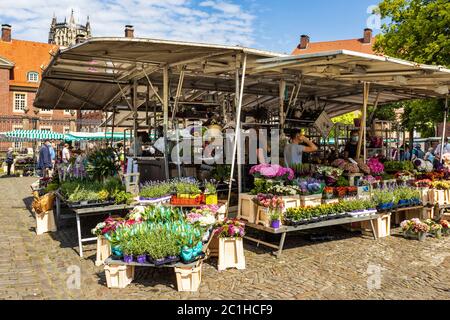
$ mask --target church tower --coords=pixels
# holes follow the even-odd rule
[[[87,18],[86,25],[77,24],[74,15],[73,9],[68,23],[66,18],[64,18],[64,22],[57,22],[57,19],[55,15],[53,16],[50,28],[48,43],[50,44],[54,44],[59,46],[68,47],[76,43],[76,38],[78,35],[82,35],[86,38],[92,37],[91,31],[91,27],[90,23],[89,16]]]

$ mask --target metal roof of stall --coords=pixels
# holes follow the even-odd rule
[[[306,104],[320,103],[330,115],[334,116],[361,108],[363,101],[363,82],[371,82],[369,102],[373,104],[378,97],[379,104],[383,104],[412,99],[442,97],[447,94],[450,83],[450,70],[442,67],[422,65],[388,57],[365,54],[344,50],[314,54],[291,56],[236,46],[228,46],[148,39],[126,38],[90,38],[85,42],[57,52],[43,75],[42,82],[34,103],[36,107],[56,109],[110,110],[113,105],[127,106],[127,102],[123,98],[135,80],[146,86],[149,80],[154,84],[153,93],[157,93],[162,85],[161,67],[167,66],[171,67],[170,82],[172,87],[176,86],[181,72],[184,72],[183,89],[194,93],[203,92],[220,92],[233,95],[236,91],[235,76],[240,54],[247,54],[247,68],[245,86],[243,108],[252,108],[262,100],[269,106],[279,106],[279,81],[284,80],[291,91],[295,85],[299,90],[298,99]]]

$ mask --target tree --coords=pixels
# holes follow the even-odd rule
[[[388,21],[382,25],[383,33],[377,37],[376,43],[374,48],[377,52],[396,57],[420,63],[438,65],[450,66],[450,1],[446,0],[384,0],[379,4],[380,16]]]
[[[382,34],[378,36],[374,48],[376,52],[403,59],[425,64],[450,66],[450,0],[383,0],[379,5],[381,17],[387,22],[382,25]],[[442,122],[444,115],[444,102],[436,100],[416,100],[408,102],[393,104],[398,108],[405,108],[402,117],[402,123],[405,129],[411,132],[417,130],[424,137],[435,136],[435,125]]]

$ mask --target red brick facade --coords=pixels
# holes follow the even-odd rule
[[[2,37],[0,40],[0,132],[5,132],[17,129],[24,129],[28,130],[35,129],[39,130],[48,129],[54,132],[78,131],[77,125],[78,113],[72,113],[61,110],[55,110],[47,111],[34,108],[33,104],[42,75],[42,71],[49,62],[51,58],[50,52],[57,50],[57,46],[48,44],[35,42],[12,39],[8,42],[8,37]],[[9,147],[19,148],[28,144],[22,145],[9,142],[0,142],[0,151],[4,151]],[[30,73],[37,73],[36,81],[30,78]],[[14,64],[9,68],[5,61]],[[5,32],[4,27],[1,32]]]

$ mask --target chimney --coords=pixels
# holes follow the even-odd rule
[[[126,25],[125,28],[125,37],[128,38],[134,38],[134,27],[131,25]]]
[[[76,37],[76,44],[79,44],[85,42],[86,38],[85,40],[85,35],[83,34],[77,34]]]
[[[307,49],[310,41],[310,37],[307,35],[301,35],[299,47],[299,49]]]
[[[5,42],[11,42],[11,25],[7,24],[2,24],[2,31],[1,40]]]
[[[372,29],[368,28],[367,28],[363,30],[365,31],[364,32],[363,43],[368,44],[370,44],[372,41],[372,31],[373,33]]]

